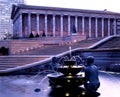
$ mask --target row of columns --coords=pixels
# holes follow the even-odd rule
[[[31,13],[28,13],[28,31],[27,35],[29,35],[31,32]],[[60,15],[60,36],[63,37],[63,15]],[[48,27],[47,23],[48,21],[47,20],[48,16],[49,15],[45,14],[45,19],[44,17],[45,21],[44,19],[45,23],[45,30],[44,28],[46,36],[48,35]],[[98,37],[98,19],[99,18],[95,17],[95,37]],[[90,16],[89,19],[89,36],[87,37],[92,37],[92,25],[91,27],[92,23],[92,20]],[[85,35],[85,18],[86,17],[82,16],[82,35]],[[54,13],[53,16],[53,37],[55,37],[56,22],[55,21],[56,19]],[[71,31],[70,33],[71,20],[70,22],[71,18],[70,17],[72,16],[68,15],[68,35],[70,35]],[[39,15],[41,14],[36,14],[37,18],[36,16],[37,26],[37,33],[39,33],[39,24],[40,26],[39,21]],[[20,14],[20,34],[21,32],[20,36],[22,36],[22,14]],[[78,29],[78,16],[75,16],[75,22],[76,32]],[[104,37],[104,18],[102,18],[101,22],[102,20],[102,37]],[[108,18],[108,36],[110,36],[110,18]],[[115,30],[113,30],[114,32],[112,33],[116,34],[116,19],[114,19],[114,25],[113,29]]]

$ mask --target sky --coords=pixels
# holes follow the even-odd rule
[[[120,1],[118,0],[26,0],[26,3],[29,5],[31,5],[44,6],[57,7],[70,8],[81,9],[96,10],[103,10],[107,9],[108,11],[119,12],[120,14]]]

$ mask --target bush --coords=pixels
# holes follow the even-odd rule
[[[34,38],[34,36],[32,32],[29,36],[29,38]]]

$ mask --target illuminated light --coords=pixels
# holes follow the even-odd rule
[[[29,48],[27,48],[26,51],[29,51]]]
[[[77,42],[77,40],[72,41],[75,42]]]
[[[67,82],[70,82],[70,80],[67,80]]]
[[[68,96],[66,97],[70,96],[70,94],[68,91],[66,94],[65,92],[65,96]]]
[[[73,76],[68,76],[68,78],[73,78]]]
[[[73,65],[70,65],[70,68],[73,68]]]
[[[72,75],[70,72],[69,75]]]
[[[84,91],[80,94],[85,95],[85,91]]]

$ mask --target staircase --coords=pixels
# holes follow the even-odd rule
[[[0,56],[0,71],[5,70],[12,68],[15,68],[20,66],[24,66],[24,65],[33,63],[38,61],[43,60],[49,57],[35,56]]]
[[[90,39],[84,40],[77,42],[72,42],[71,44],[67,43],[69,44],[59,45],[60,44],[56,45],[46,45],[40,48],[38,48],[24,52],[18,53],[18,55],[56,55],[64,52],[69,50],[69,46],[71,45],[72,49],[79,48],[88,47],[97,42],[102,39],[100,38],[96,38],[94,39]]]
[[[70,44],[58,45],[60,44],[55,45],[51,45],[47,44],[49,45],[46,44],[46,45],[39,48],[35,48],[30,50],[18,53],[16,55],[4,56],[0,56],[0,73],[5,70],[12,68],[16,68],[22,66],[27,66],[25,65],[29,64],[42,60],[49,58],[51,57],[49,56],[53,56],[64,52],[69,50],[69,45],[71,45],[72,49],[78,48],[87,47],[100,40],[101,39],[96,38],[98,39],[89,39],[77,42],[73,42]],[[25,43],[24,45],[26,45]]]
[[[14,40],[12,41],[11,42],[10,52],[12,56],[14,53],[14,55],[19,52],[23,52],[28,50],[41,47],[42,45],[40,40]]]
[[[109,50],[115,49],[116,50],[120,50],[120,37],[118,36],[119,37],[114,37],[110,39],[107,41],[106,41],[103,43],[94,48],[94,49],[99,50],[101,49],[102,51],[104,49],[105,50],[109,49],[107,50],[111,49]]]

